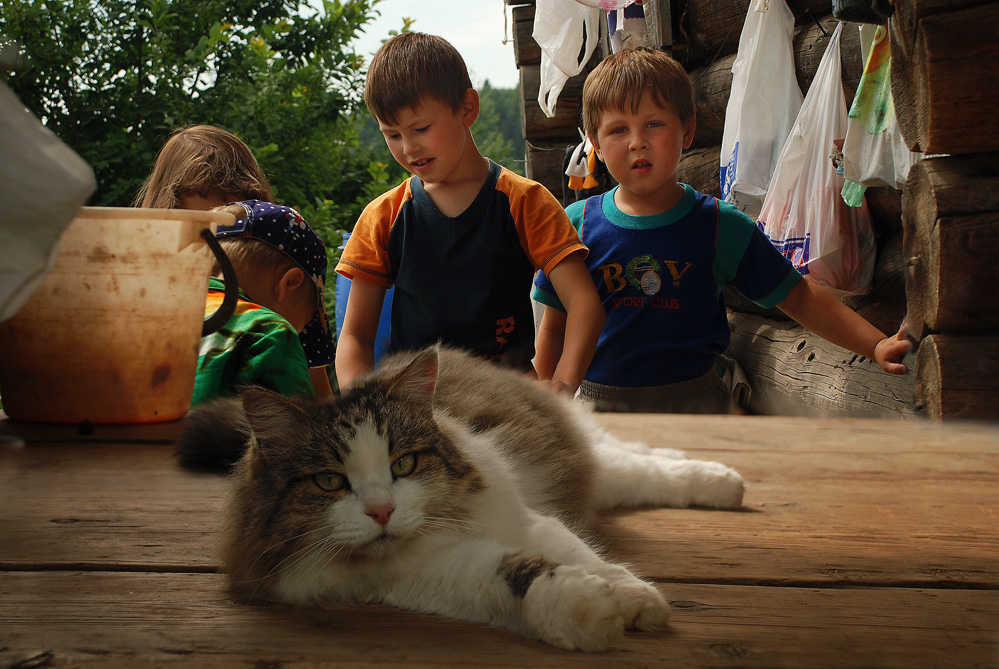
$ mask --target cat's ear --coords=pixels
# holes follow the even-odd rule
[[[296,442],[301,440],[303,428],[307,423],[307,415],[296,403],[278,394],[259,387],[249,387],[240,394],[243,409],[255,440],[263,455],[267,457],[271,448],[276,447],[284,448],[287,444]]]
[[[434,395],[439,366],[439,358],[436,348],[430,348],[418,355],[392,383],[387,393],[387,397],[392,398],[431,402]]]

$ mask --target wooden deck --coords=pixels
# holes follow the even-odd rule
[[[225,488],[224,478],[181,470],[173,460],[171,440],[177,425],[98,429],[84,438],[71,429],[0,422],[0,431],[25,437],[25,447],[0,445],[0,667],[129,666],[475,666],[602,667],[707,666],[999,667],[999,426],[784,418],[604,415],[601,420],[621,436],[687,450],[692,456],[720,460],[739,469],[748,483],[744,509],[738,512],[662,509],[624,510],[606,514],[599,528],[610,553],[656,583],[675,607],[670,629],[664,633],[629,633],[621,646],[600,655],[570,653],[496,629],[376,606],[315,608],[249,603],[228,593],[214,554],[217,516]]]

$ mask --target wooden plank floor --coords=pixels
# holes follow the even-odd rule
[[[620,436],[687,450],[692,456],[719,460],[740,469],[748,484],[742,511],[655,509],[619,510],[603,515],[597,534],[609,553],[657,584],[675,608],[669,631],[653,634],[629,633],[622,645],[598,656],[570,653],[496,629],[381,607],[297,607],[244,601],[227,592],[214,552],[218,512],[226,489],[223,477],[180,470],[173,459],[171,442],[177,425],[97,429],[92,436],[79,437],[73,429],[0,423],[0,430],[24,436],[27,446],[0,446],[0,667],[113,666],[454,666],[625,667],[688,666],[999,667],[999,426],[862,420],[814,420],[793,418],[602,415],[599,420]]]

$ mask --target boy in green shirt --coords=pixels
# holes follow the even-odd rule
[[[213,398],[235,395],[241,386],[252,385],[263,386],[287,396],[302,394],[315,395],[309,376],[309,360],[332,357],[332,342],[322,298],[327,268],[326,250],[320,238],[295,210],[263,201],[251,200],[222,207],[238,217],[234,225],[218,227],[216,234],[234,267],[240,289],[240,298],[234,313],[225,326],[202,340],[192,406]],[[223,299],[225,285],[218,277],[211,277],[206,304],[206,315],[214,312]]]

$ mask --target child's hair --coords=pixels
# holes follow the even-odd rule
[[[374,118],[394,124],[398,112],[404,109],[413,108],[429,97],[437,100],[456,111],[461,107],[466,93],[472,86],[465,62],[456,49],[443,38],[419,32],[408,32],[397,35],[386,41],[374,56],[368,69],[364,97],[365,101]]]
[[[606,109],[625,110],[629,104],[633,111],[637,109],[644,92],[650,92],[658,106],[672,108],[684,125],[695,115],[695,108],[692,85],[683,67],[665,52],[647,47],[638,47],[620,51],[604,59],[586,78],[583,89],[582,117],[585,130],[596,143],[601,114]]]
[[[159,152],[153,170],[136,197],[135,206],[178,209],[181,196],[192,194],[208,197],[217,194],[225,199],[274,201],[271,186],[255,158],[245,143],[229,132],[210,125],[195,125],[175,130]]]

